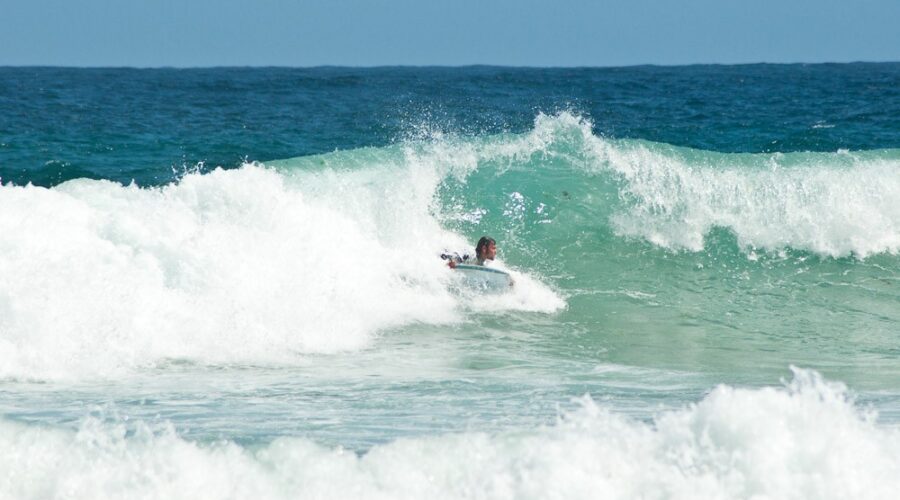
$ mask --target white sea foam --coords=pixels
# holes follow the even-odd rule
[[[853,256],[862,257],[880,253],[897,253],[900,249],[900,193],[900,161],[862,161],[849,168],[812,165],[770,170],[743,169],[726,164],[709,166],[688,164],[675,157],[658,154],[642,147],[629,150],[608,149],[609,165],[626,179],[623,195],[633,204],[613,217],[615,228],[625,235],[638,236],[660,246],[698,250],[704,248],[704,237],[713,227],[724,227],[733,231],[742,247],[763,249],[771,251],[789,248],[804,250],[831,257]]]
[[[450,272],[436,256],[444,246],[466,244],[459,235],[443,230],[430,212],[433,194],[444,173],[431,164],[409,158],[394,165],[375,165],[343,170],[328,168],[312,172],[280,171],[251,164],[236,170],[187,175],[176,184],[154,189],[81,179],[52,188],[0,186],[0,308],[0,377],[55,379],[108,376],[168,359],[187,359],[203,363],[289,362],[296,354],[358,349],[369,345],[379,331],[416,322],[441,323],[461,321],[467,304],[449,291]],[[545,311],[545,304],[525,299],[509,306]]]
[[[144,424],[106,423],[87,418],[76,433],[0,420],[0,498],[147,499],[295,498],[452,499],[479,498],[610,498],[733,499],[756,498],[809,499],[891,499],[900,488],[900,433],[876,424],[872,415],[856,409],[839,384],[825,383],[817,374],[800,370],[785,388],[743,389],[720,386],[696,405],[658,416],[652,424],[613,415],[586,397],[581,410],[564,416],[553,426],[492,434],[474,433],[402,439],[372,448],[361,456],[341,449],[328,449],[302,438],[281,438],[258,449],[244,448],[230,442],[199,444],[180,437],[170,425],[151,429]]]

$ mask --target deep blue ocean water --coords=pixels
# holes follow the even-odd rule
[[[208,167],[238,167],[244,160],[263,161],[389,144],[416,136],[421,126],[463,135],[480,135],[531,130],[536,114],[566,111],[592,119],[594,133],[604,137],[640,139],[719,152],[772,152],[858,150],[897,148],[900,107],[900,64],[865,64],[770,65],[551,69],[477,67],[457,68],[320,68],[124,69],[0,68],[1,129],[0,176],[6,182],[47,186],[82,177],[159,185],[170,181],[175,173],[202,162]]]
[[[262,68],[150,69],[0,68],[0,498],[891,498],[900,482],[900,63],[593,68]],[[498,239],[498,266],[511,272],[517,284],[501,294],[468,288],[437,256],[445,250],[466,252],[485,233]]]

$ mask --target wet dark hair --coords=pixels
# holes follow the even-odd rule
[[[491,244],[497,245],[494,239],[487,236],[483,236],[478,240],[476,247],[476,257],[480,259],[482,256],[485,249]]]

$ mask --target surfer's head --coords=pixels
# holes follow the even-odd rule
[[[494,259],[496,255],[496,243],[494,239],[487,236],[482,236],[479,240],[476,246],[476,258],[481,261]]]

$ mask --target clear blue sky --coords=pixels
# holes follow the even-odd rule
[[[540,0],[137,0],[0,0],[0,65],[180,67],[208,66],[423,65],[604,66],[654,64],[795,62],[900,61],[900,0]]]

